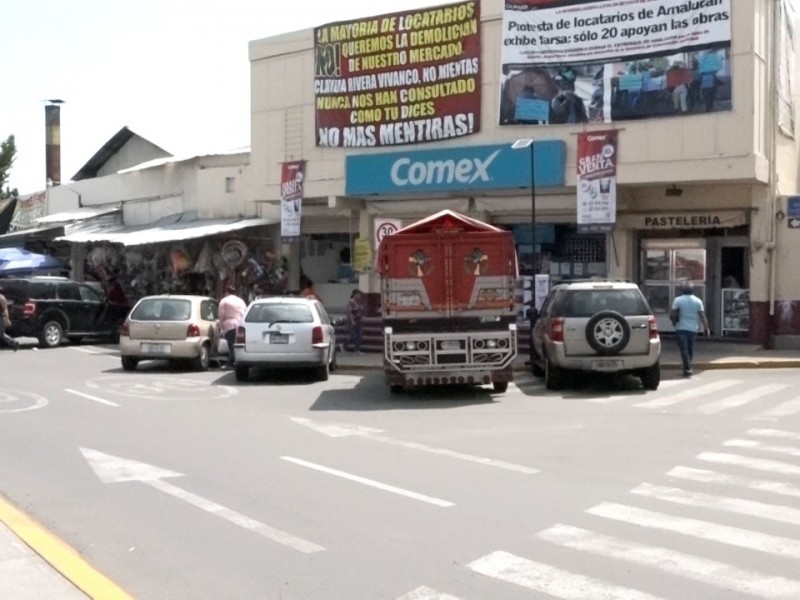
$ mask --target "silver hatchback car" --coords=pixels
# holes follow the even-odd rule
[[[659,387],[661,342],[655,318],[644,296],[636,284],[616,281],[586,281],[555,285],[548,294],[532,327],[531,364],[534,375],[544,376],[547,389],[561,389],[567,382],[571,371],[586,371],[604,373],[630,373],[639,377],[644,388],[654,390]]]
[[[219,354],[221,336],[217,301],[209,297],[185,295],[146,296],[139,300],[122,326],[119,345],[123,370],[135,370],[140,360],[153,359],[167,360],[172,364],[184,363],[198,370],[207,370],[211,359]]]
[[[234,347],[235,359],[235,374],[237,381],[247,381],[252,367],[304,368],[313,369],[318,380],[327,381],[330,372],[336,369],[336,350],[335,331],[330,319],[322,304],[317,299],[298,297],[268,297],[254,300],[248,307],[243,321],[237,330]]]

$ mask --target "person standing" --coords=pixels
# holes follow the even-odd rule
[[[348,341],[344,349],[349,347],[358,354],[362,354],[361,349],[363,334],[363,319],[365,312],[365,308],[363,300],[363,294],[359,289],[354,289],[351,294],[347,309],[348,327]]]
[[[674,299],[670,313],[670,318],[675,328],[677,340],[683,365],[683,373],[685,377],[691,377],[693,363],[695,340],[700,326],[707,337],[710,333],[710,328],[706,317],[702,300],[694,294],[694,289],[692,283],[686,283],[681,288],[681,294]]]
[[[2,287],[0,287],[0,345],[11,348],[16,352],[19,347],[19,343],[10,336],[4,332],[11,327],[10,313],[8,307],[8,303],[6,297],[4,296]]]
[[[236,288],[234,284],[229,284],[226,289],[226,294],[219,303],[219,318],[222,331],[228,346],[229,356],[229,367],[235,366],[235,359],[234,346],[237,329],[243,318],[247,308],[245,302],[236,293]]]

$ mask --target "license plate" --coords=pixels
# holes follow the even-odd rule
[[[461,347],[459,341],[455,340],[441,341],[441,350],[459,350]]]
[[[271,344],[288,344],[289,340],[289,335],[275,333],[271,333],[269,338]]]
[[[157,354],[166,354],[170,353],[170,348],[169,344],[149,343],[142,343],[141,348],[142,352],[146,353]]]
[[[600,371],[615,371],[620,370],[622,366],[621,361],[615,360],[599,360],[593,362],[593,369]]]

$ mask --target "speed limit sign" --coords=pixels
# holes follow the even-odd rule
[[[374,223],[375,237],[375,247],[377,248],[380,244],[383,238],[387,236],[395,233],[402,228],[402,222],[398,220],[388,219],[375,219]]]

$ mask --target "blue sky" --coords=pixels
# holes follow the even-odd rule
[[[435,0],[297,0],[288,3],[271,0],[139,0],[130,3],[113,0],[4,0],[0,13],[4,26],[0,41],[3,91],[0,95],[0,140],[15,134],[18,153],[8,182],[23,195],[45,188],[45,140],[44,99],[64,99],[61,111],[61,180],[68,181],[115,132],[126,126],[175,155],[182,156],[250,146],[248,41],[346,19],[449,3]]]

